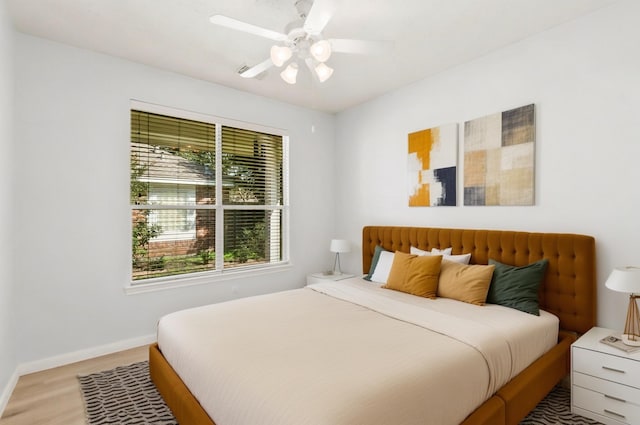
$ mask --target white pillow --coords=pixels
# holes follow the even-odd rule
[[[419,249],[412,246],[410,248],[410,253],[414,255],[425,256],[438,255],[442,255],[444,261],[450,261],[462,264],[468,265],[470,260],[471,255],[470,253],[466,254],[456,255],[450,255],[452,248],[447,248],[443,250],[439,250],[435,248],[432,249],[431,252]]]
[[[441,250],[434,248],[429,252],[429,251],[422,250],[412,246],[410,248],[410,254],[422,256],[425,255],[451,255],[452,251],[451,247]]]
[[[470,252],[466,254],[454,255],[444,255],[443,257],[443,261],[449,261],[458,263],[468,265],[470,261],[471,256]]]
[[[375,270],[371,277],[372,282],[382,283],[386,283],[390,272],[394,257],[394,253],[387,251],[381,251]]]
[[[428,251],[422,250],[412,246],[410,246],[410,254],[415,255],[422,256],[426,255],[430,255],[430,252]]]

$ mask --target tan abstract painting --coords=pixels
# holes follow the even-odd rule
[[[457,195],[456,187],[458,130],[457,124],[450,124],[408,134],[408,180],[409,206],[455,206]]]
[[[465,122],[464,131],[464,205],[534,205],[535,120],[535,104],[525,106]]]

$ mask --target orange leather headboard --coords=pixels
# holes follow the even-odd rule
[[[526,265],[544,258],[549,261],[545,277],[540,289],[539,298],[541,308],[559,317],[561,330],[580,333],[584,333],[596,324],[596,298],[595,241],[593,237],[583,235],[552,233],[534,233],[510,231],[434,228],[388,226],[368,226],[363,228],[363,272],[368,273],[375,248],[378,244],[390,251],[409,252],[411,246],[424,250],[452,248],[452,254],[471,253],[471,264],[487,264],[490,258],[503,263],[518,266]]]

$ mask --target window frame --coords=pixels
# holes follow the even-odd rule
[[[289,137],[286,130],[232,119],[135,100],[131,100],[128,111],[129,121],[129,133],[131,128],[131,109],[178,118],[216,124],[216,181],[222,181],[222,154],[222,140],[221,133],[224,126],[270,134],[282,137],[282,205],[245,205],[223,204],[222,184],[215,184],[216,203],[208,205],[194,205],[192,209],[210,209],[216,212],[216,227],[215,242],[216,250],[224,245],[224,212],[231,210],[280,210],[282,224],[281,235],[281,260],[273,262],[223,269],[224,255],[216,255],[216,268],[212,270],[145,279],[133,280],[133,266],[130,260],[133,254],[130,243],[128,248],[129,258],[129,281],[125,288],[126,294],[133,294],[172,288],[182,287],[244,277],[256,276],[283,271],[291,267],[289,252],[290,241],[289,232],[290,219],[289,192]],[[157,209],[152,205],[133,205],[129,202],[130,196],[126,195],[129,208],[129,221],[133,211],[139,209]],[[129,240],[131,239],[133,230],[130,222],[129,225]],[[127,155],[131,155],[130,141]]]

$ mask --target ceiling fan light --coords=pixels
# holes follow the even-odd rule
[[[298,66],[296,63],[292,63],[287,66],[287,67],[280,75],[283,80],[289,84],[295,84],[296,82],[298,70]]]
[[[327,61],[330,57],[332,52],[330,43],[326,40],[319,40],[313,44],[310,48],[310,52],[313,57],[319,62],[323,62]]]
[[[272,61],[275,66],[280,67],[292,56],[292,52],[290,48],[286,46],[279,46],[275,45],[271,47],[270,53],[270,57]]]
[[[320,82],[324,82],[329,79],[332,75],[334,71],[333,68],[332,68],[328,66],[324,63],[320,63],[315,67],[315,71],[318,78]]]

